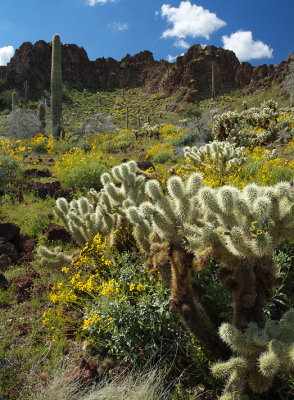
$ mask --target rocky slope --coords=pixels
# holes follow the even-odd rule
[[[87,87],[111,89],[116,88],[128,88],[141,87],[150,92],[164,92],[167,96],[180,91],[182,97],[186,102],[205,98],[211,96],[211,79],[212,63],[214,64],[215,86],[216,94],[226,93],[233,89],[249,89],[264,86],[270,87],[271,83],[281,83],[288,71],[288,62],[284,61],[277,66],[269,65],[263,65],[255,67],[246,62],[240,63],[233,52],[212,46],[204,48],[196,44],[189,48],[186,54],[177,58],[176,63],[170,63],[164,60],[156,61],[153,57],[152,53],[146,50],[132,56],[128,54],[120,61],[109,58],[99,58],[94,61],[89,60],[86,52],[83,48],[73,44],[64,44],[62,48],[62,62],[63,80],[68,82],[77,87]],[[0,67],[0,90],[17,89],[22,95],[24,92],[24,81],[28,81],[31,96],[36,95],[42,90],[49,88],[51,63],[51,44],[41,40],[34,44],[27,42],[22,44],[6,67]]]

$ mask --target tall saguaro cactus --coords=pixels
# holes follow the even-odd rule
[[[61,59],[61,47],[60,38],[58,34],[53,35],[52,48],[52,54],[51,77],[51,107],[52,123],[53,135],[57,140],[60,136],[62,128],[61,124],[62,112],[62,82]]]

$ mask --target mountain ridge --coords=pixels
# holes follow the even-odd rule
[[[156,61],[150,51],[144,50],[132,56],[128,54],[119,61],[112,58],[98,58],[91,62],[84,48],[73,44],[64,44],[61,49],[62,55],[62,67],[63,81],[67,82],[78,88],[87,87],[101,89],[131,88],[140,87],[151,93],[162,92],[168,96],[180,92],[184,102],[198,101],[212,96],[212,64],[214,69],[214,86],[216,95],[224,94],[236,89],[251,91],[261,87],[269,87],[273,84],[280,84],[285,78],[287,74],[289,61],[283,61],[276,66],[264,64],[256,67],[247,62],[240,63],[233,51],[218,48],[212,45],[204,48],[198,44],[191,46],[184,55],[177,57],[176,61],[172,63],[165,60]],[[0,90],[16,89],[23,95],[25,80],[29,84],[30,96],[36,96],[41,91],[50,87],[51,54],[51,44],[39,39],[34,45],[30,42],[24,42],[16,52],[7,65],[0,67]]]

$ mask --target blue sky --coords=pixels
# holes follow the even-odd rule
[[[165,59],[172,61],[178,56],[186,52],[188,47],[196,43],[226,48],[235,51],[240,61],[248,61],[254,65],[279,63],[287,58],[288,54],[294,51],[293,21],[294,17],[294,0],[248,0],[244,1],[232,0],[191,0],[187,1],[159,0],[0,0],[0,65],[6,65],[15,50],[25,41],[35,42],[39,40],[51,41],[54,33],[59,33],[63,43],[74,43],[85,48],[91,61],[99,57],[110,57],[120,60],[128,53],[132,55],[144,50],[150,50],[156,60]]]

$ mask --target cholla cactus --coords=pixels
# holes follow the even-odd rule
[[[245,162],[246,158],[244,152],[245,147],[236,147],[236,145],[226,142],[213,141],[213,142],[200,147],[184,147],[184,154],[187,159],[188,167],[192,165],[195,166],[212,168],[218,172],[223,173],[227,170],[229,166],[234,165],[240,165]]]
[[[172,305],[180,314],[190,331],[215,355],[225,357],[228,350],[221,343],[213,326],[201,306],[193,289],[192,280],[192,270],[194,255],[190,250],[194,240],[191,236],[199,229],[205,229],[205,223],[203,219],[204,211],[199,202],[199,191],[202,185],[202,174],[191,174],[185,184],[180,177],[174,176],[169,179],[167,184],[168,194],[164,195],[159,183],[155,179],[146,183],[145,192],[152,201],[146,201],[138,206],[130,206],[127,211],[127,217],[134,226],[134,236],[141,250],[149,255],[148,263],[160,264],[159,269],[163,269],[166,276],[172,275],[172,282],[169,282],[172,292]],[[191,234],[190,243],[187,239],[187,233]],[[173,274],[167,271],[168,263]],[[195,240],[199,240],[196,235]]]
[[[272,187],[259,187],[253,184],[246,186],[243,191],[230,186],[214,189],[202,185],[201,174],[191,174],[186,184],[176,175],[167,181],[168,194],[164,195],[159,183],[155,181],[148,181],[145,191],[152,201],[144,202],[139,206],[127,209],[127,216],[134,226],[134,235],[142,251],[154,253],[154,243],[166,243],[170,249],[169,253],[172,272],[172,291],[175,307],[182,316],[190,330],[203,340],[202,333],[191,322],[194,318],[187,310],[197,313],[195,300],[191,291],[191,271],[194,255],[196,255],[196,264],[201,269],[212,257],[222,263],[218,274],[233,295],[234,325],[240,329],[245,329],[250,322],[256,322],[261,328],[264,324],[263,306],[271,296],[271,291],[275,283],[275,274],[272,256],[274,250],[284,238],[294,238],[294,196],[289,183],[279,183]],[[205,342],[206,346],[211,346],[211,342]],[[183,303],[187,308],[183,313]]]
[[[62,252],[61,248],[57,247],[52,251],[47,248],[43,246],[41,246],[38,250],[38,254],[40,258],[41,265],[51,268],[55,268],[60,266],[63,265],[68,265],[70,264],[72,260],[72,256],[71,255],[67,255]]]
[[[266,130],[272,121],[277,122],[277,117],[279,116],[278,105],[276,101],[270,100],[269,101],[262,103],[260,107],[252,107],[241,112],[233,111],[229,111],[214,117],[212,131],[215,139],[222,141],[227,139],[231,141],[235,140],[237,142],[247,133],[240,134],[240,129],[246,125],[249,127],[258,127]],[[272,136],[271,139],[275,139]]]
[[[261,330],[256,324],[251,323],[244,333],[227,323],[222,325],[219,330],[221,338],[228,344],[236,355],[226,362],[216,364],[212,367],[212,371],[215,376],[222,379],[227,378],[226,386],[223,394],[219,400],[234,400],[236,395],[241,396],[247,385],[255,392],[260,393],[267,391],[272,384],[274,377],[280,372],[290,372],[294,370],[294,310],[287,311],[279,322],[268,320]]]
[[[94,207],[87,198],[83,197],[77,200],[72,200],[69,204],[65,198],[58,198],[54,209],[56,215],[61,219],[78,246],[83,248],[87,241],[92,241],[95,236],[99,233],[104,237],[109,237],[111,245],[123,245],[130,240],[130,234],[127,230],[128,226],[128,222],[125,217],[125,211],[129,206],[138,205],[146,199],[144,192],[145,178],[138,169],[135,161],[132,161],[113,168],[111,174],[105,172],[101,177],[103,187],[99,193],[92,188],[88,195],[96,204]],[[41,259],[43,256],[40,252]]]

